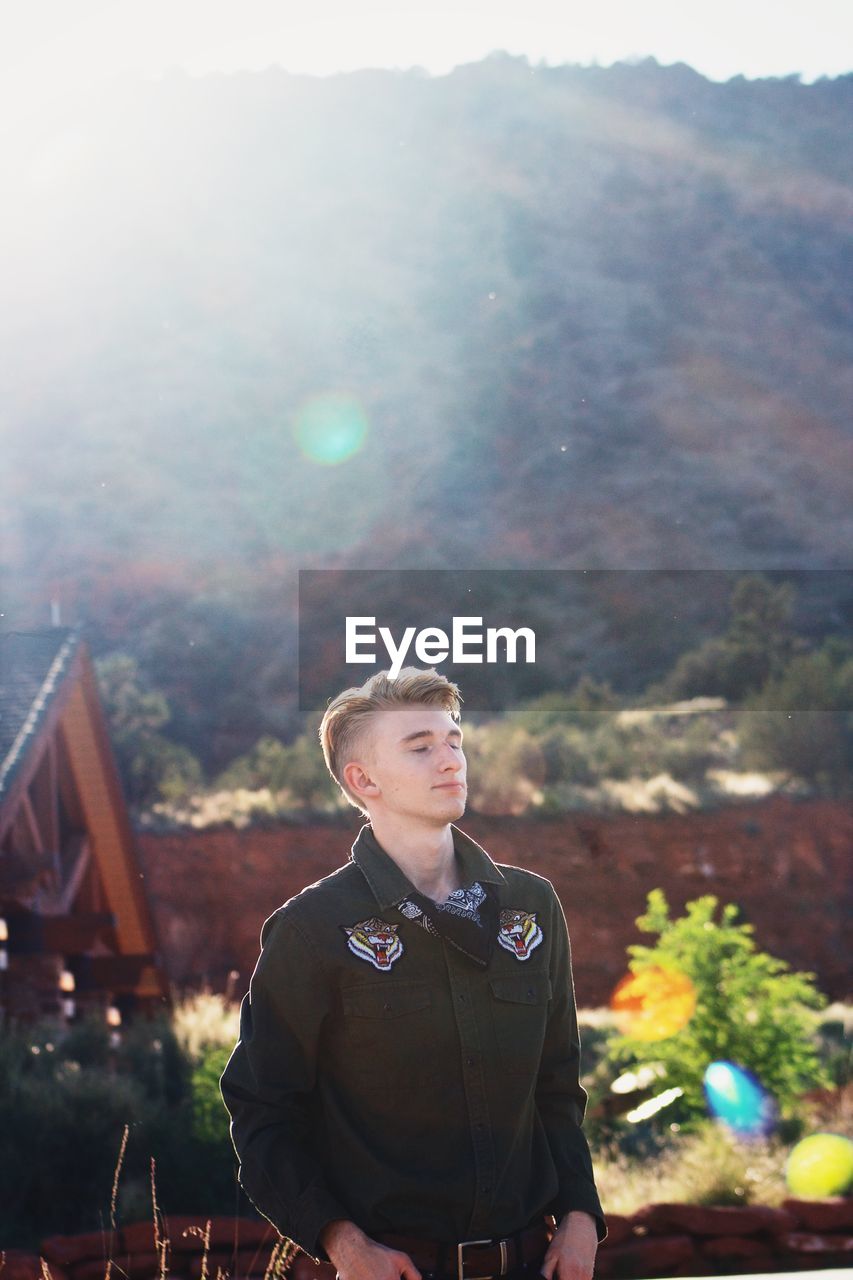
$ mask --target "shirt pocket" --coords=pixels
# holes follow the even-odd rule
[[[532,1084],[538,1071],[547,1024],[549,1003],[552,993],[551,982],[546,974],[527,974],[491,978],[492,1008],[495,1036],[502,1065],[507,1074],[529,1076]]]
[[[358,1079],[359,1089],[410,1088],[419,1077],[424,1061],[430,1054],[432,1023],[432,999],[429,987],[424,983],[381,983],[347,988],[342,991],[342,1044],[347,1075]]]

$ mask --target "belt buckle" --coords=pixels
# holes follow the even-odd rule
[[[492,1280],[493,1273],[482,1277],[464,1276],[464,1249],[473,1246],[491,1246],[496,1243],[500,1250],[501,1261],[499,1275],[504,1276],[507,1272],[507,1242],[503,1239],[495,1242],[491,1238],[476,1240],[471,1240],[458,1243],[456,1247],[457,1253],[457,1280]]]

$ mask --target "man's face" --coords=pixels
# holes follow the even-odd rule
[[[442,826],[463,816],[467,797],[466,761],[462,748],[462,732],[449,713],[441,708],[415,705],[377,712],[371,721],[358,754],[359,767],[370,782],[362,795],[368,807],[384,813],[430,821]]]

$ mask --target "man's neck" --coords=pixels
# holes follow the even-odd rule
[[[450,893],[461,886],[458,862],[455,854],[451,824],[439,827],[408,822],[400,823],[386,817],[372,816],[371,823],[376,840],[418,890],[436,902],[443,902]]]

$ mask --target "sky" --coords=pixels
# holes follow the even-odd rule
[[[192,75],[262,69],[277,64],[292,72],[325,75],[367,67],[421,68],[433,75],[446,75],[457,65],[478,60],[497,50],[526,55],[532,63],[610,63],[653,56],[662,64],[684,61],[712,80],[725,80],[739,73],[751,78],[800,74],[804,82],[853,70],[853,0],[592,0],[383,0],[366,4],[358,0],[160,0],[19,0],[4,4],[0,13],[0,71],[3,100],[36,99],[126,73],[154,78],[179,68]]]

